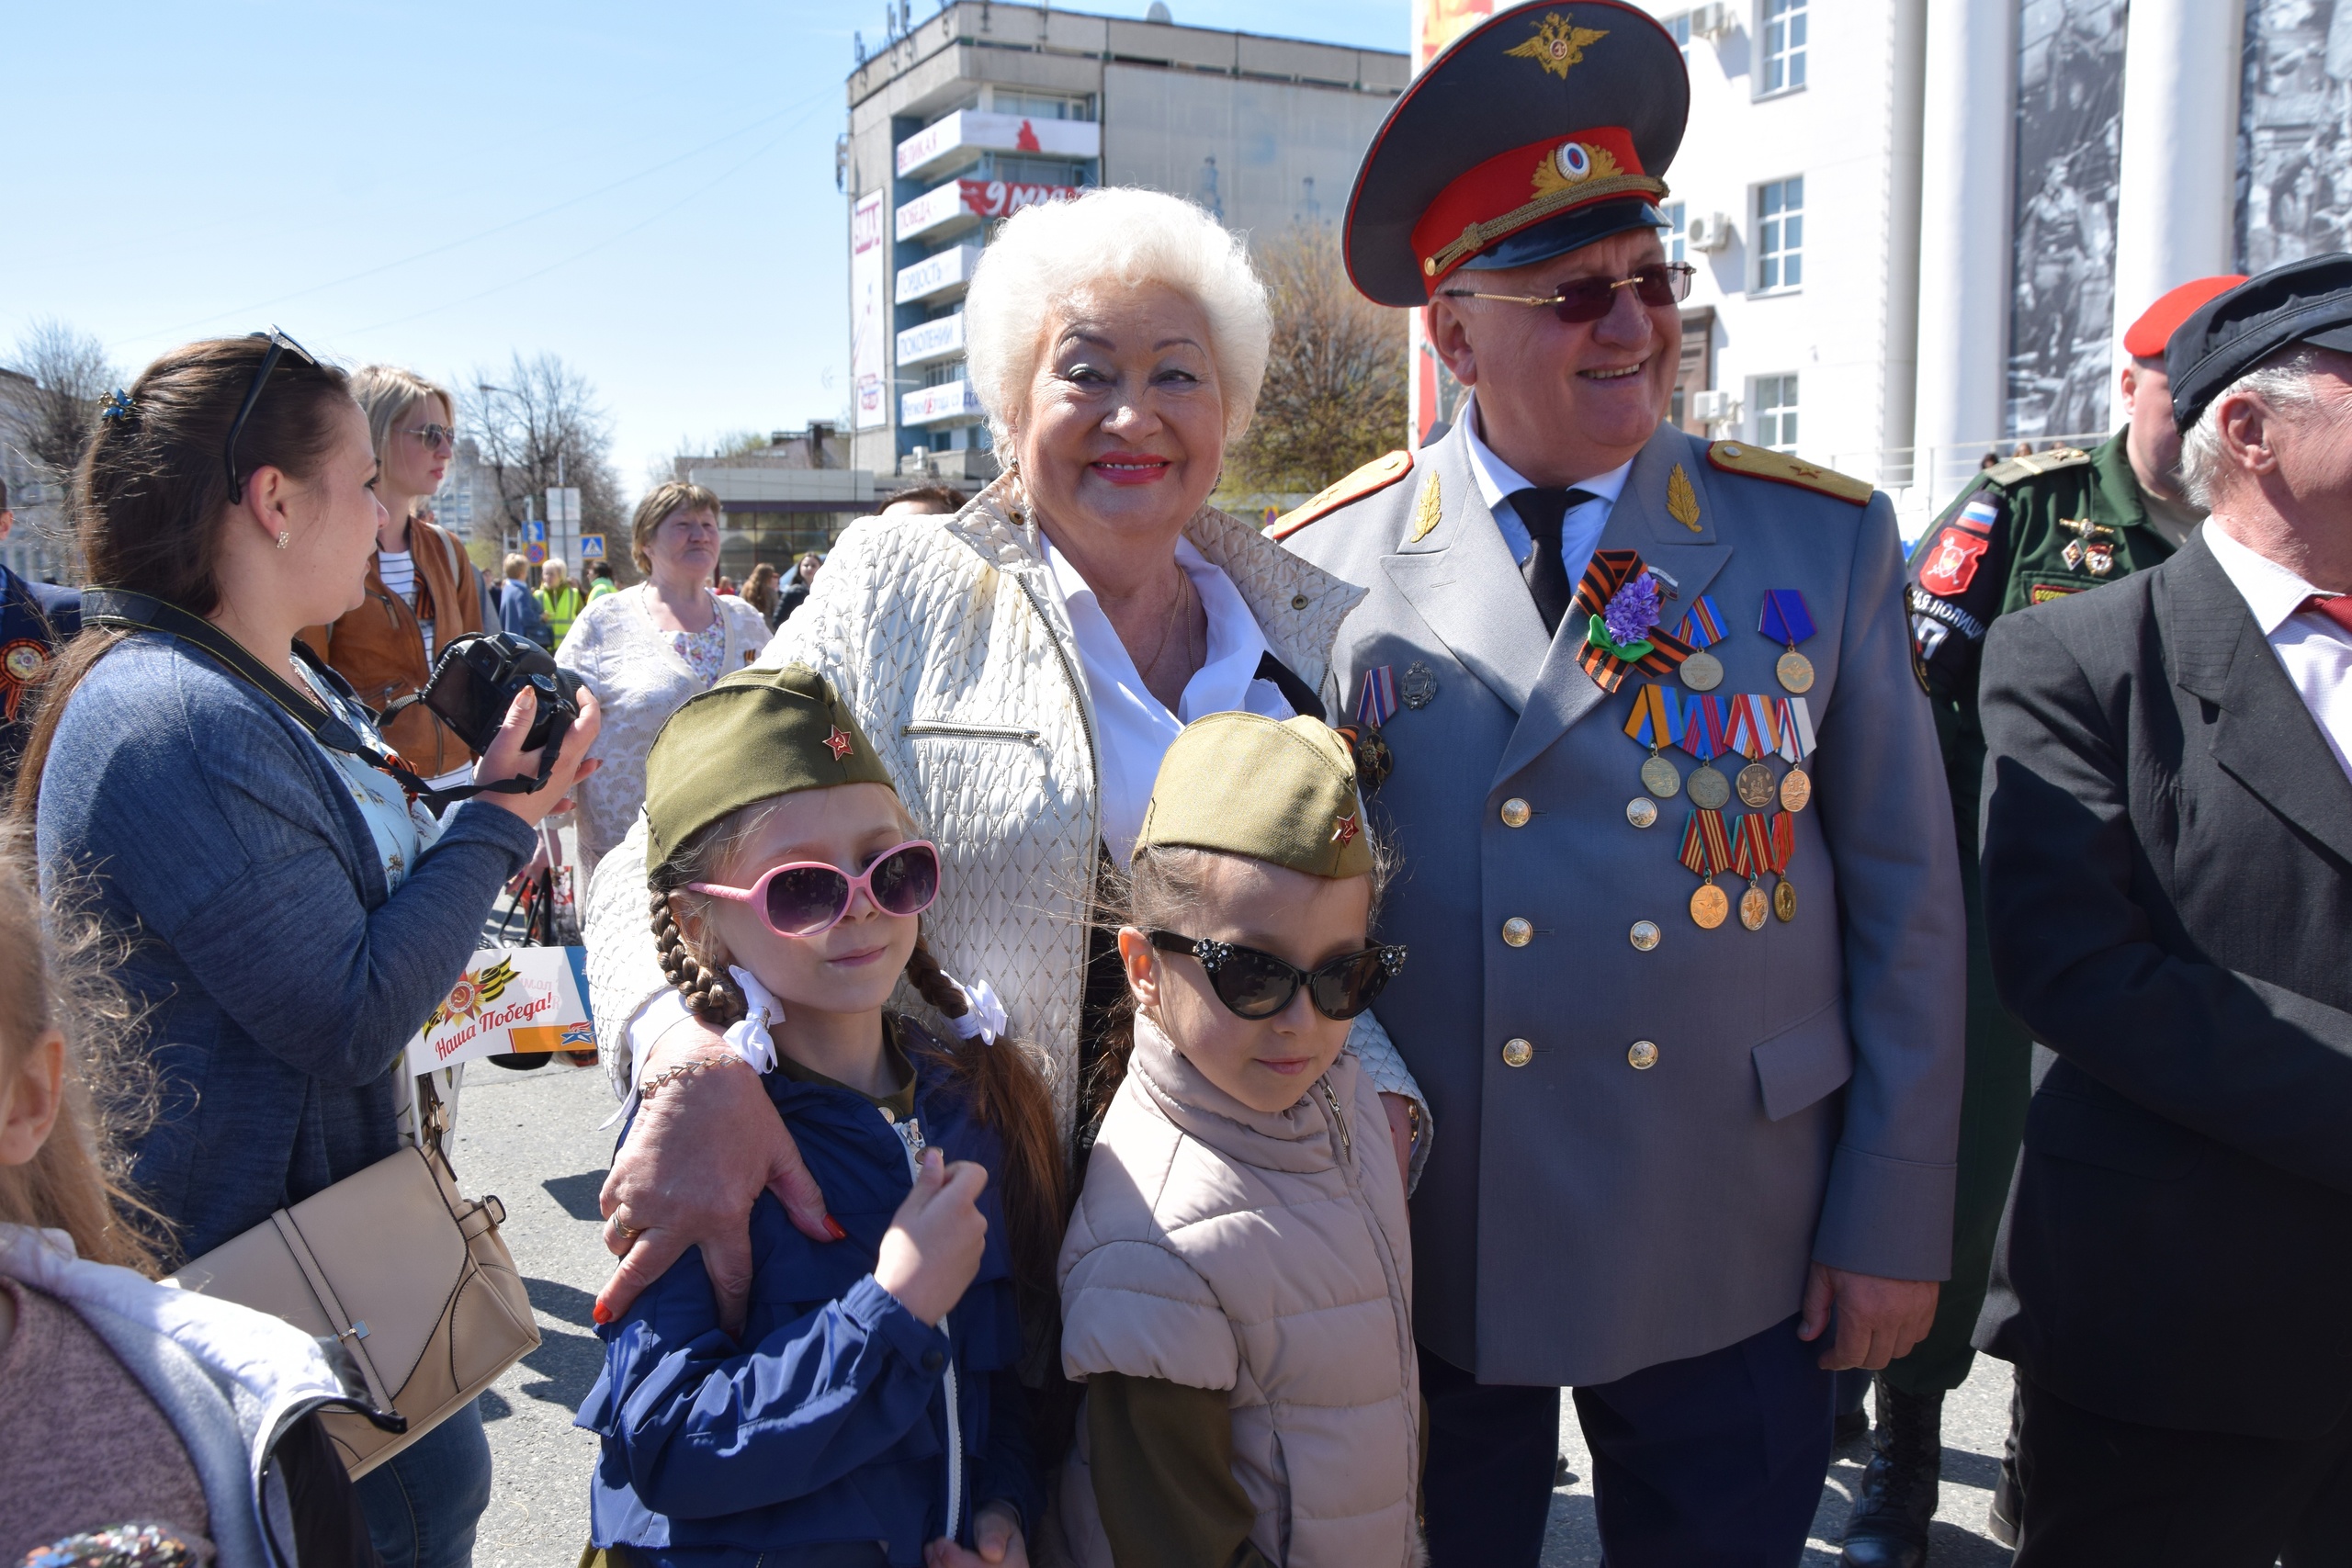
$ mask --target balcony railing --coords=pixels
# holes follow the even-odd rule
[[[895,281],[894,302],[903,304],[941,297],[960,289],[968,284],[981,254],[981,246],[967,243],[947,248],[899,271]]]
[[[965,352],[965,317],[960,311],[955,314],[932,320],[897,333],[895,364],[904,367],[959,355]]]
[[[967,165],[987,152],[1021,152],[1071,159],[1094,159],[1101,154],[1101,127],[1096,121],[1041,118],[967,109],[947,116],[897,144],[895,168],[900,178],[930,178]]]

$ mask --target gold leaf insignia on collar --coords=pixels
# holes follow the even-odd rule
[[[1535,34],[1521,44],[1504,51],[1508,56],[1532,59],[1546,72],[1565,79],[1570,68],[1583,61],[1585,47],[1607,36],[1606,30],[1573,28],[1573,13],[1547,13],[1538,25]]]
[[[1438,475],[1432,470],[1418,500],[1414,521],[1407,537],[1407,543],[1417,543],[1436,528],[1442,519],[1442,504]]]
[[[1693,486],[1681,464],[1676,463],[1670,471],[1667,488],[1667,508],[1670,516],[1694,533],[1701,531],[1701,510]]]

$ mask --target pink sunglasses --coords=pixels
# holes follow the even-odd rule
[[[899,917],[920,915],[934,902],[941,883],[937,847],[928,840],[910,840],[888,850],[855,877],[826,863],[791,863],[770,868],[748,889],[707,883],[688,884],[689,889],[724,899],[752,904],[768,928],[782,937],[803,940],[821,935],[845,917],[860,890],[884,914]]]

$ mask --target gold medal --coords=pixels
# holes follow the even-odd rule
[[[1808,692],[1815,683],[1815,675],[1814,667],[1808,658],[1792,648],[1781,655],[1776,663],[1776,675],[1781,684],[1789,692],[1798,694]]]
[[[1630,824],[1638,829],[1648,829],[1657,820],[1658,809],[1655,801],[1645,796],[1635,796],[1628,802],[1625,810],[1625,816]]]
[[[1761,809],[1770,806],[1775,795],[1775,785],[1770,767],[1761,761],[1754,761],[1740,770],[1736,780],[1736,787],[1742,803],[1752,809]]]
[[[1694,890],[1690,901],[1690,914],[1695,924],[1703,930],[1713,930],[1724,924],[1729,910],[1729,900],[1723,889],[1709,880]]]
[[[1768,911],[1768,897],[1758,886],[1751,884],[1742,895],[1739,903],[1739,915],[1742,925],[1751,931],[1761,930],[1766,921]]]
[[[1706,692],[1717,688],[1724,679],[1724,671],[1720,660],[1711,653],[1702,649],[1693,652],[1679,666],[1679,673],[1683,685],[1690,691]]]
[[[1779,919],[1784,923],[1792,921],[1796,914],[1797,899],[1792,885],[1783,876],[1779,880],[1772,897],[1773,911]]]
[[[1705,810],[1719,810],[1729,802],[1731,792],[1730,783],[1720,771],[1709,763],[1694,771],[1685,782],[1692,804]]]
[[[1802,812],[1810,802],[1811,789],[1809,775],[1801,768],[1792,767],[1780,782],[1778,795],[1782,809],[1792,813]]]
[[[1680,793],[1682,786],[1681,775],[1673,761],[1654,750],[1640,767],[1641,783],[1650,794],[1661,799],[1669,799]]]

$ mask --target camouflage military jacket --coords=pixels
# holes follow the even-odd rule
[[[2169,558],[2174,548],[2150,521],[2126,448],[2126,432],[2120,432],[2092,452],[2065,448],[2013,459],[1980,473],[1942,514],[1910,559],[1908,599],[1913,632],[1931,697],[1973,709],[1981,643],[1990,622],[2001,615],[2117,580]]]

